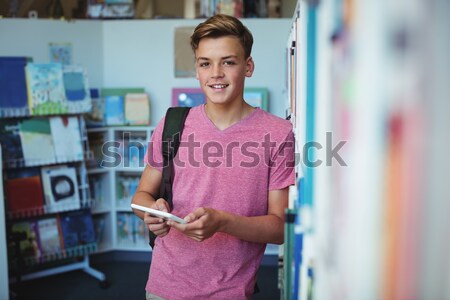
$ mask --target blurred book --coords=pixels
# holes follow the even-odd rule
[[[17,222],[12,224],[11,228],[11,232],[9,236],[10,240],[15,242],[18,241],[19,243],[20,254],[16,253],[14,245],[10,245],[10,251],[7,252],[10,257],[10,261],[14,261],[20,257],[25,259],[25,263],[31,260],[31,263],[39,262],[41,255],[42,255],[40,239],[37,221],[33,220],[27,220],[25,221]]]
[[[62,64],[58,63],[39,64],[35,63],[27,63],[26,68],[29,106],[33,115],[42,115],[66,113],[68,112],[67,104],[64,87]]]
[[[62,242],[60,238],[60,234],[59,230],[58,219],[55,217],[51,217],[49,218],[37,220],[38,224],[40,247],[43,255],[50,255],[60,253],[62,249]]]
[[[86,69],[80,65],[64,65],[63,70],[63,78],[66,100],[67,98],[68,112],[71,113],[81,113],[90,112],[92,105],[90,91]]]
[[[149,98],[146,93],[127,93],[125,97],[125,121],[127,125],[148,125],[150,122],[150,109]]]
[[[122,96],[105,96],[104,101],[105,125],[111,126],[112,125],[125,125],[124,106],[124,97]]]
[[[20,119],[0,119],[0,143],[2,146],[2,157],[4,164],[8,165],[11,164],[21,164],[24,158],[22,148],[20,133]]]
[[[31,58],[25,57],[0,57],[0,116],[6,116],[25,115],[24,112],[28,110],[28,99],[25,68],[28,62],[31,62]],[[19,111],[22,110],[22,113]]]
[[[56,162],[54,143],[51,132],[50,123],[48,119],[41,119],[36,118],[32,119],[23,120],[20,124],[20,134],[23,154],[25,161],[25,166],[33,166],[52,163]]]
[[[50,122],[51,132],[54,143],[55,153],[57,162],[79,161],[83,159],[83,146],[81,138],[79,121],[77,117],[73,116],[68,117],[51,117]]]
[[[96,242],[94,225],[93,221],[92,216],[89,210],[79,210],[60,214],[60,222],[64,245],[65,250],[73,247],[85,245]]]
[[[80,199],[78,189],[78,185],[75,168],[62,165],[57,166],[47,167],[41,168],[41,178],[42,178],[46,207],[46,211],[50,213],[71,210],[75,210],[80,208]]]
[[[87,127],[100,127],[105,126],[104,113],[104,100],[101,96],[100,98],[100,93],[99,89],[95,88],[91,88],[90,90],[90,94],[92,105],[91,109],[86,115],[86,123]]]
[[[39,168],[27,168],[23,169],[18,169],[7,171],[7,178],[5,181],[5,192],[8,212],[15,216],[26,216],[35,215],[43,213],[44,197]]]

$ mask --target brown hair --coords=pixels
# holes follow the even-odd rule
[[[248,28],[243,25],[240,20],[232,16],[222,14],[218,14],[209,18],[205,21],[201,23],[195,28],[194,32],[191,37],[191,46],[194,52],[197,49],[201,39],[204,38],[216,38],[226,36],[233,36],[238,38],[244,50],[245,58],[249,57],[251,53],[253,42],[253,37],[251,33]]]

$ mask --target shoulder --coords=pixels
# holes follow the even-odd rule
[[[255,127],[257,127],[261,130],[273,136],[283,140],[287,138],[288,135],[292,134],[292,123],[287,120],[265,111],[261,109],[258,109],[257,114],[255,120]]]

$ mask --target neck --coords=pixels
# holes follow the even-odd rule
[[[205,105],[205,112],[208,117],[215,125],[218,129],[223,130],[231,126],[240,121],[249,115],[255,109],[242,100],[238,104],[231,106],[216,104],[209,102]]]

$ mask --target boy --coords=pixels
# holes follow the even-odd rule
[[[251,299],[254,289],[257,271],[267,243],[283,244],[284,212],[288,202],[288,186],[294,184],[294,144],[291,123],[247,104],[243,98],[245,77],[252,77],[254,66],[251,53],[253,37],[247,28],[236,18],[224,15],[215,15],[197,26],[191,38],[191,45],[195,54],[196,76],[206,97],[206,104],[192,108],[187,116],[178,153],[174,160],[173,205],[172,213],[185,219],[189,223],[183,224],[164,220],[138,211],[134,211],[157,236],[153,251],[149,277],[146,287],[147,299]],[[145,159],[147,164],[132,202],[163,211],[170,211],[165,199],[156,199],[161,181],[161,142],[164,119],[156,127]]]

